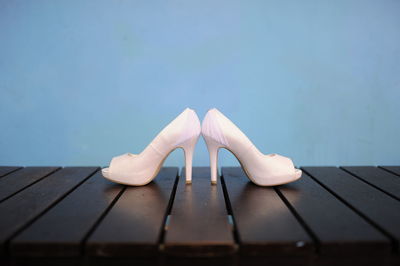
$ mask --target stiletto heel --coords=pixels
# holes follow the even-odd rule
[[[301,177],[302,171],[295,168],[291,159],[277,154],[262,154],[240,129],[231,121],[215,108],[208,110],[202,124],[202,134],[206,142],[210,156],[211,178],[212,183],[216,183],[217,177],[217,161],[219,148],[224,148],[233,153],[240,163],[245,173],[250,180],[256,184],[262,186],[271,186],[284,184],[295,181]]]
[[[161,131],[145,149],[139,154],[127,153],[113,158],[110,163],[109,167],[101,170],[104,177],[114,182],[127,185],[139,186],[144,185],[152,181],[156,176],[160,170],[165,160],[171,152],[177,148],[182,148],[185,154],[186,174],[186,179],[191,182],[192,161],[194,149],[201,132],[200,122],[196,113],[191,109],[187,108]]]
[[[220,147],[219,143],[215,141],[211,138],[209,137],[203,136],[205,140],[209,153],[210,159],[211,180],[211,184],[217,184],[218,168],[218,150]]]
[[[185,164],[185,168],[186,184],[191,184],[192,182],[192,166],[193,156],[196,144],[199,136],[197,136],[191,139],[182,144],[182,149],[184,150]]]

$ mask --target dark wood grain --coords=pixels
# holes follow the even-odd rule
[[[365,265],[373,265],[381,263],[381,257],[388,257],[391,252],[391,243],[389,239],[325,189],[304,172],[301,179],[289,184],[278,186],[277,190],[286,199],[296,212],[315,235],[318,240],[319,246],[319,255],[318,262],[324,262],[329,261],[334,265],[342,265],[350,261],[353,263],[361,262]]]
[[[98,167],[69,167],[60,169],[45,167],[0,167],[0,197],[4,192],[0,207],[0,265],[161,265],[166,266],[193,265],[310,265],[314,266],[359,265],[400,265],[399,249],[400,233],[399,166],[374,167],[304,167],[303,177],[296,182],[274,187],[259,187],[250,182],[240,167],[229,167],[221,169],[223,176],[216,186],[210,184],[209,167],[193,167],[193,183],[186,186],[184,175],[178,178],[178,168],[172,167],[162,168],[155,180],[146,186],[130,187],[112,183],[102,177]]]
[[[139,258],[144,257],[153,258],[157,257],[159,248],[159,243],[163,230],[165,219],[172,200],[178,174],[178,168],[174,167],[164,167],[153,181],[147,185],[135,187],[127,187],[104,218],[96,228],[92,235],[89,237],[85,246],[85,253],[91,257],[104,257],[102,261],[96,263],[104,263],[109,257],[122,257]]]
[[[165,235],[164,250],[168,256],[181,257],[228,257],[234,253],[235,249],[233,233],[230,225],[228,221],[228,215],[220,182],[216,185],[211,185],[209,167],[193,167],[193,173],[192,184],[185,184],[184,168],[182,171],[183,176],[181,181],[178,186],[174,203],[171,213],[168,228]]]
[[[18,192],[22,190],[26,187],[38,181],[57,170],[60,167],[26,167],[5,176],[0,179],[0,202],[3,201]]]
[[[237,230],[240,247],[240,264],[245,265],[251,261],[244,256],[257,256],[266,258],[258,260],[259,264],[271,263],[296,264],[303,261],[307,261],[308,257],[312,255],[314,248],[312,240],[306,231],[274,189],[270,187],[261,187],[254,184],[248,179],[240,167],[222,167],[222,178],[226,187],[226,191],[229,196],[229,203]],[[257,264],[257,260],[253,263]]]
[[[392,173],[398,175],[396,176],[400,176],[400,166],[378,166],[381,168]]]
[[[87,178],[96,171],[97,167],[66,167],[52,174],[46,178],[38,182],[5,201],[0,204],[0,252],[4,253],[6,245],[9,239],[13,237],[18,231],[22,229],[32,221],[53,205],[64,196],[66,195]]]
[[[347,166],[341,168],[357,177],[385,192],[395,198],[400,200],[400,178],[394,174],[388,172],[382,169],[376,167],[370,166]]]
[[[304,170],[325,187],[333,194],[344,202],[372,224],[392,240],[393,248],[397,249],[400,236],[400,202],[348,173],[341,169],[334,167],[304,167],[303,170]]]
[[[10,252],[12,256],[29,257],[61,257],[80,256],[82,248],[82,243],[89,232],[111,204],[116,197],[122,190],[124,186],[113,183],[102,177],[101,172],[99,171],[73,191],[64,199],[43,215],[34,223],[13,239],[10,243]]]
[[[0,178],[10,173],[19,169],[21,169],[21,167],[13,166],[0,166]]]

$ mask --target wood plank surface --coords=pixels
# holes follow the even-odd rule
[[[0,166],[0,178],[10,173],[19,169],[21,169],[21,167],[13,166]]]
[[[157,260],[160,241],[163,231],[165,219],[170,206],[172,202],[178,175],[178,168],[174,167],[163,167],[155,179],[147,185],[135,187],[133,186],[126,188],[107,214],[87,240],[85,247],[85,253],[91,257],[105,258],[95,263],[113,262],[106,259],[111,257],[140,258],[147,258]]]
[[[400,176],[400,166],[378,166],[381,168],[392,173],[398,175],[396,176]]]
[[[59,169],[59,167],[27,167],[11,173],[5,176],[0,179],[0,203],[16,193],[22,190],[26,187],[38,181]]]
[[[332,265],[342,265],[350,262],[352,263],[361,262],[365,265],[373,265],[382,262],[380,258],[383,256],[389,256],[391,252],[391,244],[390,239],[377,230],[361,217],[334,196],[305,173],[303,173],[302,177],[295,182],[284,185],[278,186],[277,190],[286,199],[296,212],[310,229],[318,240],[319,247],[318,250],[319,255],[318,262],[330,261]]]
[[[345,170],[368,183],[374,186],[395,198],[400,200],[400,178],[394,174],[388,172],[380,168],[375,167],[371,166],[347,166],[341,168]]]
[[[231,256],[235,251],[235,244],[232,230],[228,220],[228,216],[221,184],[218,180],[217,185],[212,185],[210,179],[210,167],[193,167],[193,173],[192,184],[185,184],[184,168],[182,171],[182,176],[178,186],[165,237],[164,248],[164,252],[170,257],[181,258],[190,257],[225,257],[228,259],[219,261],[222,264],[227,263],[231,260]],[[175,264],[180,262],[171,260],[169,264]],[[212,263],[205,259],[204,264]]]
[[[9,240],[18,232],[53,205],[56,203],[97,170],[97,167],[66,167],[54,173],[22,191],[0,204],[0,252],[4,254]]]
[[[333,194],[347,204],[351,208],[367,220],[392,240],[393,248],[397,250],[400,237],[400,202],[366,183],[353,176],[341,169],[334,167],[304,167],[303,170],[319,182]]]
[[[240,265],[275,263],[282,263],[288,265],[297,264],[308,259],[313,254],[314,248],[313,242],[306,230],[296,218],[277,193],[273,187],[263,187],[255,185],[248,179],[243,171],[240,167],[222,167],[222,178],[226,187],[226,191],[229,196],[229,203],[232,213],[237,231],[240,248]],[[246,256],[256,256],[261,258],[251,262]]]
[[[185,184],[184,168],[180,178],[176,167],[163,167],[153,182],[145,186],[131,187],[115,184],[103,178],[98,167],[69,167],[57,169],[57,167],[0,167],[0,265],[160,265],[167,266],[189,265],[320,265],[400,265],[400,217],[400,166],[326,167],[303,167],[303,178],[293,183],[274,187],[260,187],[251,182],[240,167],[224,167],[217,185],[211,185],[209,167],[194,167],[192,184]]]
[[[112,182],[102,177],[100,170],[68,195],[60,202],[48,211],[32,224],[13,239],[10,243],[10,252],[12,256],[27,257],[64,257],[77,256],[81,255],[82,243],[87,235],[114,200],[119,194],[123,190],[124,186]]]

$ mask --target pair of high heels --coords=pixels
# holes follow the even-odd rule
[[[218,150],[223,147],[233,153],[240,163],[245,173],[250,180],[256,184],[262,186],[271,186],[284,184],[295,181],[301,177],[302,171],[295,168],[291,159],[277,154],[262,154],[240,129],[217,109],[213,108],[208,111],[201,125],[198,117],[194,110],[187,108],[164,128],[140,154],[136,154],[128,153],[112,158],[108,168],[103,168],[102,173],[104,177],[114,182],[127,185],[139,186],[148,184],[155,178],[169,154],[177,148],[183,148],[185,159],[185,169],[186,183],[190,184],[192,179],[192,160],[196,143],[201,134],[205,140],[210,156],[211,178],[211,183],[216,185],[218,172],[217,166]]]

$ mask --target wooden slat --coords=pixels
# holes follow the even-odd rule
[[[248,179],[240,167],[222,167],[222,174],[229,200],[239,239],[241,259],[240,260],[242,265],[249,263],[244,256],[254,256],[272,258],[277,258],[279,263],[284,263],[289,264],[305,260],[307,257],[312,255],[314,248],[312,240],[303,227],[282,200],[273,188],[257,186]],[[260,260],[259,263],[263,264],[272,261],[268,260]]]
[[[44,179],[27,188],[9,199],[0,204],[0,252],[3,253],[7,244],[8,240],[20,230],[53,205],[60,199],[76,187],[97,169],[96,167],[67,167],[56,172]]]
[[[16,170],[21,168],[22,167],[12,166],[0,166],[0,177],[2,177],[14,171],[16,171]]]
[[[400,236],[400,202],[366,183],[353,176],[341,169],[334,167],[304,167],[303,169],[320,183],[352,208],[358,213],[378,228],[392,240],[393,247],[397,249]]]
[[[303,173],[302,178],[295,182],[277,187],[277,189],[290,204],[301,218],[315,235],[319,243],[319,253],[321,257],[334,261],[339,265],[343,264],[343,259],[347,260],[351,259],[354,261],[371,260],[372,255],[379,260],[380,256],[389,256],[391,252],[391,243],[389,239],[377,230],[352,210],[344,204],[305,173]]]
[[[0,180],[0,202],[3,201],[14,194],[22,190],[26,187],[33,183],[38,181],[43,178],[57,170],[60,167],[27,167],[2,177]]]
[[[178,174],[178,168],[174,167],[163,167],[154,181],[145,186],[131,187],[127,187],[101,222],[90,237],[89,237],[85,246],[85,252],[88,256],[101,257],[129,257],[133,258],[148,257],[157,257],[160,237],[162,233],[167,212],[172,200]]]
[[[359,167],[353,166],[355,167],[341,167],[345,170],[361,179],[374,186],[380,189],[386,193],[399,200],[400,200],[400,179],[399,177],[384,170],[376,167],[370,166],[365,166]]]
[[[400,166],[380,166],[380,168],[385,169],[385,170],[397,175],[400,176]]]
[[[124,186],[113,183],[102,177],[101,172],[99,171],[73,191],[65,198],[42,216],[10,242],[10,251],[12,256],[29,257],[62,257],[79,256],[82,249],[82,241],[111,204],[116,197],[122,190]]]
[[[199,257],[225,257],[229,260],[235,249],[233,233],[228,220],[228,213],[226,207],[222,188],[220,182],[216,185],[211,185],[209,167],[193,167],[193,173],[192,184],[185,184],[184,168],[182,179],[179,183],[170,217],[170,221],[165,235],[164,250],[167,256],[176,258]],[[179,262],[170,263],[174,264]]]

